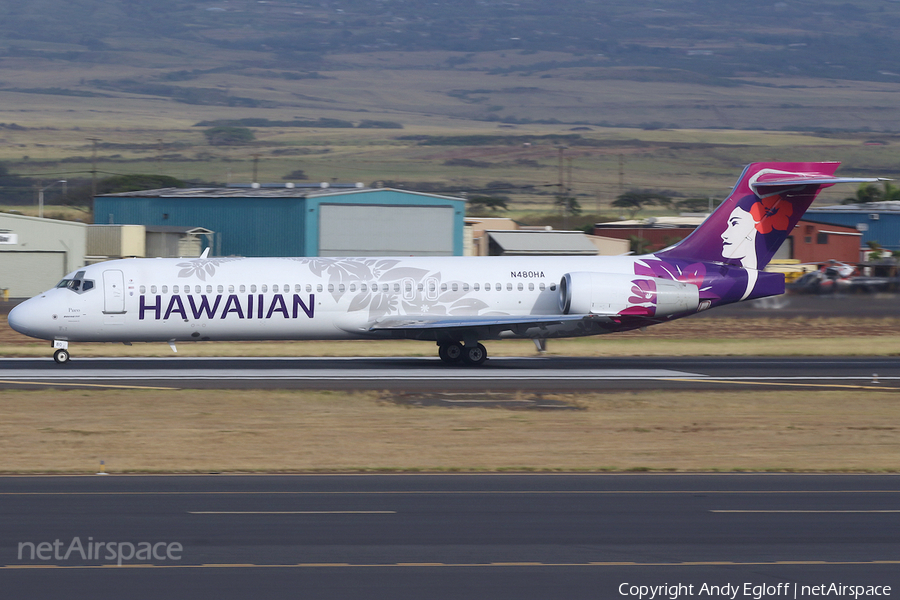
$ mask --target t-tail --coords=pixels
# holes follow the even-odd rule
[[[749,164],[744,170],[731,194],[696,230],[681,242],[656,254],[660,258],[670,258],[709,263],[720,263],[761,270],[766,266],[822,189],[840,183],[861,183],[883,181],[877,178],[851,178],[834,176],[840,162],[763,162]]]

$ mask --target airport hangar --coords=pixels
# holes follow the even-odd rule
[[[168,188],[97,196],[94,202],[94,223],[114,225],[141,224],[148,228],[159,227],[206,228],[212,239],[211,255],[219,256],[463,256],[465,201],[458,198],[387,188],[366,188],[359,184],[251,184],[221,188]]]
[[[55,220],[4,213],[0,213],[0,292],[3,298],[27,298],[45,291],[54,285],[67,273],[85,264],[86,241],[88,226],[82,223]]]

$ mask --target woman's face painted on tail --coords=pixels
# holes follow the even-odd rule
[[[756,268],[756,250],[755,246],[757,233],[756,222],[751,213],[737,206],[728,217],[726,230],[722,233],[723,247],[722,254],[724,258],[731,258],[740,260],[742,267]]]

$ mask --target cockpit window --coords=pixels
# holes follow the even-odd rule
[[[87,292],[94,288],[94,281],[84,279],[84,271],[78,271],[73,279],[64,279],[59,282],[56,287],[59,288],[66,288],[79,294]]]

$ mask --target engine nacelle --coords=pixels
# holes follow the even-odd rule
[[[699,288],[692,284],[648,276],[586,272],[565,273],[560,282],[559,308],[565,314],[626,315],[652,317],[663,317],[697,311],[699,304]]]

